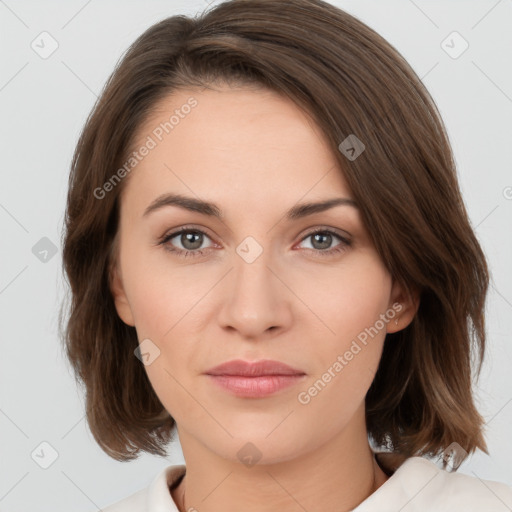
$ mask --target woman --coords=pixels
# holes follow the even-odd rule
[[[117,460],[132,460],[142,451],[164,456],[166,444],[178,433],[186,464],[166,467],[150,486],[105,509],[110,512],[150,510],[199,511],[329,510],[366,512],[389,510],[506,510],[512,506],[512,488],[454,472],[476,448],[488,453],[482,431],[484,422],[473,401],[471,357],[475,348],[479,372],[485,348],[484,306],[489,277],[484,254],[471,228],[460,192],[450,145],[435,104],[414,72],[393,47],[360,21],[321,0],[237,0],[223,3],[196,19],[176,15],[151,27],[132,45],[109,80],[82,133],[73,159],[70,177],[63,257],[73,299],[65,334],[67,354],[87,393],[87,419],[94,437],[105,452]]]

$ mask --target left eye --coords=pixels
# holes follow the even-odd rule
[[[178,253],[179,256],[198,255],[203,254],[203,250],[197,250],[201,247],[204,237],[210,238],[205,233],[199,230],[185,229],[181,229],[178,231],[170,234],[164,237],[160,243],[169,251]],[[174,238],[178,238],[184,249],[174,247],[173,244],[168,243]]]
[[[328,230],[319,230],[304,236],[303,241],[310,238],[313,240],[313,244],[318,244],[318,246],[313,246],[312,250],[319,250],[316,252],[331,252],[338,249],[339,246],[345,246],[345,244],[350,245],[348,240],[333,232]],[[342,243],[334,248],[329,249],[329,247],[333,241],[333,237],[339,239]]]

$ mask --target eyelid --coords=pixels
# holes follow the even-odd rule
[[[158,240],[162,240],[171,236],[175,236],[183,232],[194,231],[202,233],[206,235],[210,238],[214,238],[209,234],[209,230],[203,226],[199,227],[192,225],[183,225],[178,227],[167,230]]]
[[[306,238],[317,233],[330,232],[341,238],[343,240],[350,243],[352,239],[352,235],[346,231],[336,228],[328,226],[324,226],[320,225],[320,226],[307,230],[305,234],[301,237],[300,241],[302,241]]]

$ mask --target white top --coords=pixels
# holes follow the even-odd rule
[[[410,457],[404,461],[394,473],[371,495],[352,511],[355,512],[435,512],[512,512],[512,487],[500,482],[482,480],[478,477],[443,470],[426,458],[418,457]],[[157,475],[149,486],[103,509],[103,512],[179,512],[170,492],[169,488],[185,474],[186,465],[173,465],[165,468]]]

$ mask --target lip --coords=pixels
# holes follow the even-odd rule
[[[233,360],[217,366],[205,372],[207,376],[223,389],[239,397],[252,398],[261,398],[275,393],[295,384],[303,379],[306,374],[302,371],[280,362],[269,360],[263,360],[255,362],[248,362],[241,360]]]
[[[292,376],[305,375],[305,372],[278,361],[270,360],[262,360],[254,362],[249,362],[238,359],[225,362],[204,372],[209,375],[220,376],[237,376],[250,377],[273,376]]]

